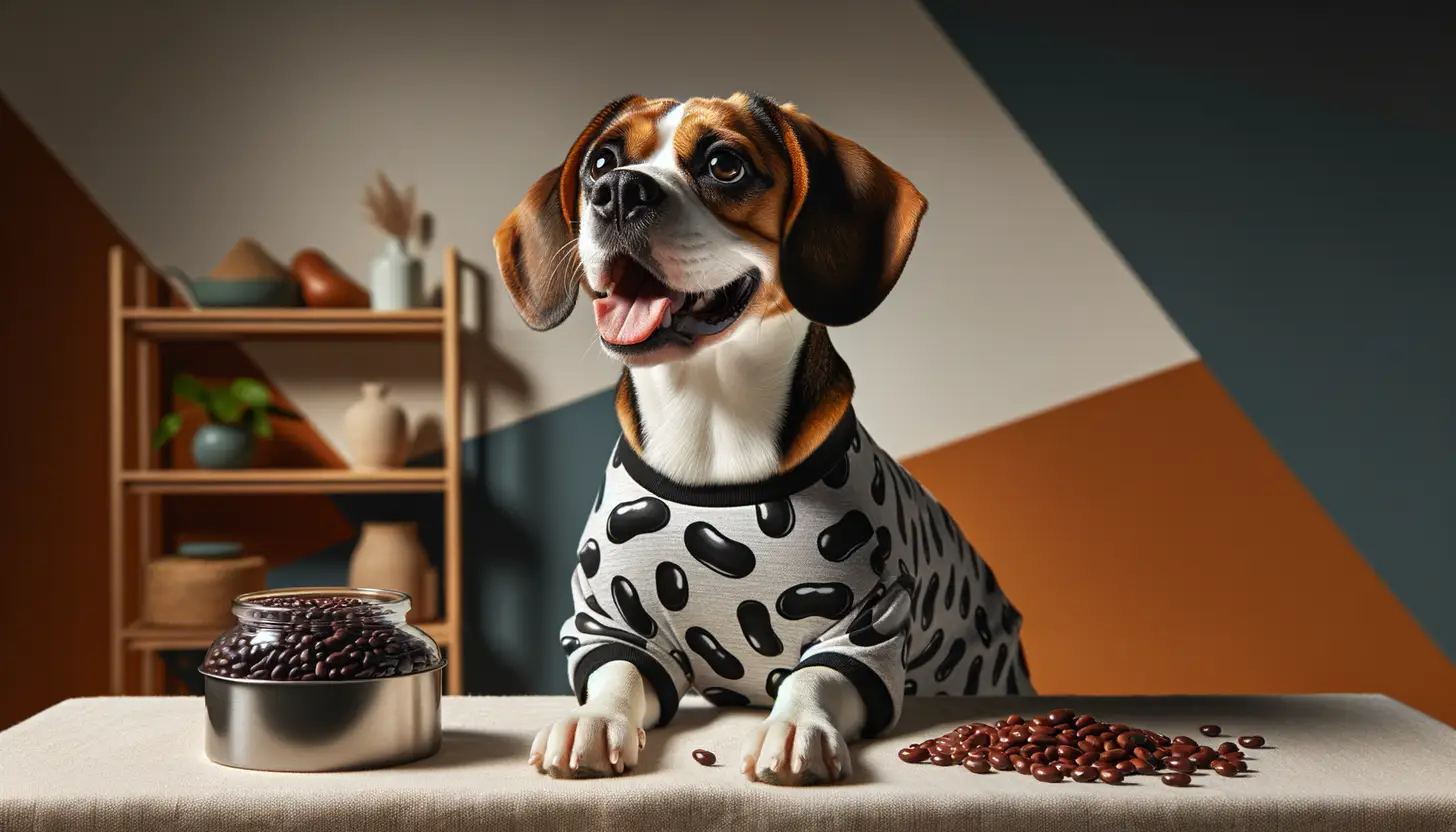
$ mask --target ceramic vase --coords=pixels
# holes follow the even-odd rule
[[[418,537],[417,523],[412,522],[365,522],[362,526],[360,539],[351,557],[348,579],[350,587],[395,590],[411,596],[411,610],[407,617],[410,622],[425,620],[428,613],[425,602],[430,591],[425,582],[430,568],[427,554]]]
[[[245,469],[251,466],[256,450],[254,435],[246,426],[209,423],[200,426],[194,435],[191,445],[193,460],[199,468],[219,470],[230,470]]]
[[[388,398],[388,386],[381,383],[364,383],[362,387],[362,397],[345,411],[343,428],[345,444],[351,459],[352,467],[358,470],[378,470],[398,467],[404,463],[408,450],[408,419],[402,408]]]
[[[413,274],[416,272],[414,259],[406,251],[404,241],[397,238],[390,238],[386,244],[385,250],[372,261],[370,276],[370,296],[371,308],[376,311],[396,311],[411,308]]]

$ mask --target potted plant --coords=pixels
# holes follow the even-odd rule
[[[272,418],[299,420],[299,415],[274,404],[268,387],[255,379],[239,378],[227,384],[209,388],[191,375],[180,374],[174,379],[173,393],[177,397],[201,407],[209,420],[197,430],[192,442],[193,459],[199,467],[211,469],[244,469],[252,464],[258,438],[267,439],[274,435]],[[178,434],[182,425],[182,416],[175,411],[162,417],[153,433],[153,447],[159,449]]]

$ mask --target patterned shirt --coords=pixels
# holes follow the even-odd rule
[[[572,582],[575,611],[560,631],[572,686],[581,702],[590,672],[613,659],[633,662],[658,694],[662,726],[669,722],[689,689],[720,706],[770,706],[783,679],[799,668],[822,665],[840,671],[857,688],[867,706],[864,736],[873,736],[897,722],[904,694],[1034,694],[1020,643],[1020,616],[945,509],[877,445],[849,410],[824,443],[800,466],[750,486],[683,486],[652,470],[623,439],[618,440],[581,540]]]

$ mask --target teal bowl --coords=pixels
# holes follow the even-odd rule
[[[293,279],[284,277],[251,278],[218,280],[203,278],[193,278],[189,289],[198,306],[205,308],[263,307],[268,308],[295,307],[300,305],[299,287]]]

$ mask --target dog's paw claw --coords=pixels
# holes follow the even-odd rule
[[[792,720],[770,717],[751,734],[744,746],[743,772],[749,779],[770,785],[791,786],[810,786],[834,782],[848,775],[848,758],[845,742],[836,729],[825,720],[815,719]]]
[[[584,779],[616,776],[635,768],[640,751],[645,745],[645,733],[628,718],[616,713],[605,713],[586,708],[581,709],[541,730],[534,741],[528,762],[541,772],[558,779]],[[637,743],[630,741],[636,735]]]

